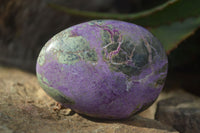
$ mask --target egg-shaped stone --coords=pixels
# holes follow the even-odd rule
[[[112,119],[119,119],[126,118],[143,110],[150,106],[156,99],[163,88],[167,73],[168,62],[166,54],[160,42],[148,31],[142,27],[134,24],[121,21],[111,20],[95,20],[76,25],[62,31],[51,38],[42,49],[37,60],[36,72],[40,84],[44,91],[53,98],[65,107],[70,108],[78,113],[94,117]]]

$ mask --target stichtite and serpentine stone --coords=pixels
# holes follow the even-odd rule
[[[121,21],[111,20],[95,20],[73,26],[57,34],[48,41],[42,49],[38,57],[36,69],[38,79],[41,86],[49,95],[64,106],[70,108],[79,113],[94,117],[112,119],[119,119],[126,118],[143,110],[150,106],[156,99],[163,88],[167,73],[168,61],[164,50],[160,42],[149,32],[143,28],[137,25]]]

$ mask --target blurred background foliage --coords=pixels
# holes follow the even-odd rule
[[[26,70],[34,72],[35,70],[35,65],[38,54],[41,48],[45,43],[49,39],[55,34],[64,29],[75,24],[94,19],[114,19],[121,20],[141,25],[149,30],[161,41],[165,48],[169,59],[169,74],[167,83],[167,87],[176,85],[196,94],[200,94],[200,80],[199,76],[200,72],[200,65],[199,61],[200,53],[200,29],[199,31],[200,23],[200,0],[33,0],[0,0],[0,63],[6,65],[19,67]]]
[[[143,26],[147,28],[161,41],[165,48],[168,54],[172,49],[173,49],[177,47],[177,45],[194,33],[196,31],[200,24],[200,7],[199,9],[200,1],[198,0],[193,0],[192,2],[187,0],[169,0],[153,8],[142,11],[135,13],[128,13],[124,14],[120,13],[105,13],[88,11],[84,11],[76,9],[69,8],[64,6],[51,3],[49,3],[49,6],[56,9],[64,12],[70,15],[85,17],[86,17],[90,19],[114,19],[126,21],[134,23]]]

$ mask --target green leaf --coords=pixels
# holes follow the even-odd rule
[[[63,6],[52,3],[50,3],[47,5],[54,9],[65,12],[66,13],[70,15],[77,16],[85,17],[93,19],[115,19],[127,21],[128,20],[133,20],[145,17],[146,16],[147,16],[162,10],[180,0],[169,0],[169,1],[159,6],[152,9],[137,13],[131,14],[126,14],[110,13],[93,12],[91,11],[83,11],[76,9],[72,9],[68,7]]]
[[[200,4],[200,0],[169,0],[169,1],[161,5],[150,10],[148,10],[134,14],[113,14],[107,13],[91,12],[76,10],[53,4],[48,5],[58,10],[63,11],[69,14],[73,15],[98,19],[117,19],[132,22],[145,27],[149,28],[152,33],[161,41],[165,48],[168,54],[169,52],[175,48],[185,39],[190,36],[197,30],[200,25],[200,10],[199,6]]]
[[[194,17],[199,15],[200,13],[200,7],[199,9],[200,4],[200,0],[179,0],[168,6],[162,10],[147,16],[143,17],[142,17],[138,19],[133,20],[134,23],[140,24],[144,26],[156,26],[164,24],[169,24],[176,21],[182,21],[188,18]]]
[[[147,27],[148,26],[157,26],[159,25],[171,23],[175,21],[181,21],[187,18],[192,16],[196,16],[200,14],[200,10],[199,6],[200,4],[200,0],[170,0],[165,3],[157,7],[142,12],[131,14],[122,14],[104,13],[96,12],[82,11],[74,9],[73,9],[59,5],[54,4],[50,3],[49,6],[53,8],[64,12],[71,15],[86,17],[93,19],[115,19],[127,21],[136,23],[137,24]]]
[[[149,29],[161,42],[164,46],[165,49],[168,54],[174,49],[184,40],[193,34],[200,26],[200,15],[199,17],[191,18],[188,19],[184,21],[180,22],[176,22],[172,24],[168,25],[166,25]]]

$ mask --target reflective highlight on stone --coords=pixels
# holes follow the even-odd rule
[[[149,32],[143,28],[137,25],[125,22],[112,20],[95,20],[73,26],[57,34],[48,41],[42,49],[38,57],[36,69],[38,79],[41,86],[48,94],[64,106],[72,109],[79,113],[94,117],[113,119],[119,119],[126,118],[143,110],[150,106],[156,99],[163,88],[167,72],[168,61],[164,49],[158,40]]]

